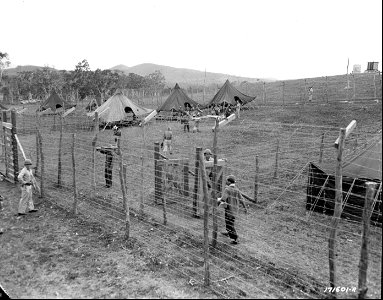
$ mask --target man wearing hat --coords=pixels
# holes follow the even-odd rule
[[[113,129],[113,133],[115,137],[115,141],[117,144],[117,139],[120,138],[121,138],[121,129],[116,125],[114,125]]]
[[[222,233],[223,235],[227,236],[232,239],[231,244],[238,244],[238,235],[235,228],[235,219],[238,214],[239,208],[239,202],[244,208],[247,214],[247,209],[244,202],[242,195],[239,190],[235,185],[235,178],[232,174],[226,177],[226,186],[223,193],[221,198],[218,198],[218,206],[222,205],[225,209],[225,214],[226,232]]]
[[[21,184],[21,192],[22,190],[21,198],[19,202],[18,211],[18,215],[25,215],[27,207],[28,207],[30,213],[33,212],[37,212],[38,210],[34,208],[32,196],[32,187],[39,191],[39,188],[33,175],[31,167],[32,163],[30,159],[25,159],[24,168],[20,172],[18,176],[18,180]]]

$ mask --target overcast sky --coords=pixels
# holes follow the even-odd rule
[[[363,72],[367,67],[367,61],[378,61],[380,71],[382,63],[382,0],[183,0],[0,0],[0,51],[8,53],[13,67],[24,65],[50,66],[59,69],[73,70],[76,64],[86,58],[92,70],[110,68],[119,64],[132,66],[143,63],[153,63],[168,66],[257,78],[293,79],[346,74],[348,57],[350,61],[349,73],[355,64],[360,64]]]

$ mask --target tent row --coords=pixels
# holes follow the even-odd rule
[[[239,91],[227,80],[221,88],[209,103],[205,105],[201,105],[189,97],[183,89],[177,83],[168,97],[162,105],[155,110],[158,112],[175,112],[173,111],[184,112],[196,108],[207,108],[216,105],[235,105],[238,100],[244,105],[248,103],[256,98],[244,94]],[[90,117],[93,117],[96,111],[98,113],[100,120],[106,123],[110,123],[122,121],[126,121],[133,122],[151,113],[153,109],[143,107],[137,104],[124,95],[121,90],[117,90],[115,94],[102,104],[93,100],[87,105],[88,109],[95,107],[97,108],[93,111],[86,114]],[[54,91],[41,105],[38,110],[41,114],[62,112],[75,106],[68,103],[64,100]]]

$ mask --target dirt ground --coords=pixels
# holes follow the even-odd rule
[[[185,278],[172,271],[166,266],[156,266],[162,263],[153,260],[150,250],[138,241],[127,243],[122,236],[115,233],[106,231],[100,224],[78,218],[46,200],[43,202],[34,195],[39,211],[22,217],[15,216],[18,199],[20,195],[20,188],[4,180],[0,185],[0,194],[5,197],[4,208],[0,213],[0,227],[3,232],[0,236],[0,283],[10,298],[154,298],[218,298],[215,294],[200,287],[196,288]]]
[[[78,171],[80,214],[78,218],[69,213],[72,203],[72,173],[68,166],[63,173],[64,188],[56,189],[57,131],[43,133],[43,142],[46,159],[46,196],[39,206],[40,212],[18,219],[15,215],[20,190],[7,182],[0,182],[0,192],[6,197],[0,225],[5,231],[0,237],[1,245],[0,253],[1,257],[0,281],[11,297],[109,298],[325,298],[325,285],[328,280],[327,233],[330,217],[312,214],[310,222],[305,221],[305,177],[300,178],[301,183],[296,190],[291,187],[275,205],[269,205],[291,181],[298,171],[313,155],[310,151],[315,132],[302,131],[292,142],[292,150],[279,159],[282,166],[286,171],[273,181],[269,173],[273,170],[274,131],[280,130],[281,125],[258,124],[250,122],[256,118],[266,122],[321,124],[329,126],[344,126],[357,117],[359,126],[368,133],[375,133],[381,126],[381,105],[378,111],[375,106],[344,108],[340,104],[335,106],[284,110],[273,107],[265,110],[245,111],[241,120],[225,128],[219,139],[220,153],[229,160],[233,170],[241,180],[241,188],[250,195],[253,185],[251,160],[255,153],[262,153],[260,167],[264,185],[259,191],[261,201],[237,222],[242,241],[234,250],[224,239],[220,239],[218,247],[211,250],[211,290],[203,289],[203,270],[202,219],[192,219],[181,198],[168,205],[168,226],[162,226],[162,207],[153,204],[153,143],[160,135],[166,123],[152,126],[146,131],[147,158],[145,168],[150,171],[142,186],[140,179],[141,132],[136,128],[124,128],[124,136],[130,136],[124,142],[125,160],[130,170],[129,199],[138,199],[144,185],[145,210],[151,218],[142,222],[131,212],[132,237],[127,244],[123,239],[123,221],[121,199],[117,170],[113,189],[106,192],[103,186],[103,159],[97,166],[98,198],[90,196],[91,186],[88,180],[84,180],[89,171],[91,135],[85,132],[78,134]],[[356,239],[360,234],[360,227],[341,221],[340,248],[340,283],[355,288],[357,280],[360,246]],[[206,124],[200,135],[183,134],[181,125],[174,123],[178,157],[194,157],[195,146],[211,147],[211,124]],[[374,249],[376,253],[370,266],[369,298],[381,298],[381,238],[374,236]],[[31,157],[35,157],[34,151],[35,135],[20,135],[19,138]],[[63,150],[64,167],[70,165],[70,134],[65,134]],[[297,132],[295,127],[290,126],[284,132],[291,136]],[[105,131],[99,138],[100,144],[110,138]],[[355,293],[347,293],[343,298],[356,298]],[[328,139],[332,142],[336,139],[331,135]],[[117,211],[115,221],[112,212]],[[281,142],[281,147],[290,149]],[[333,146],[328,151],[332,156]],[[338,134],[338,130],[330,133]]]

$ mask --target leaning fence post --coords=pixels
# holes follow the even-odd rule
[[[204,284],[205,286],[209,286],[210,282],[209,259],[209,245],[208,228],[209,206],[209,197],[207,183],[207,178],[204,160],[203,154],[200,150],[199,155],[202,185],[203,189],[204,207],[204,265],[205,269],[204,276]]]
[[[73,197],[74,195],[73,209],[73,213],[76,215],[78,211],[77,210],[77,194],[76,175],[76,171],[75,152],[75,139],[76,135],[74,132],[72,135],[72,150],[71,148],[72,156],[72,160],[73,178],[73,186],[74,192]]]
[[[343,203],[342,199],[343,197],[342,192],[342,157],[344,145],[346,130],[345,128],[341,128],[339,138],[337,158],[335,178],[335,202],[334,213],[331,222],[331,226],[329,240],[329,261],[330,281],[330,285],[332,289],[333,296],[337,297],[336,296],[336,288],[335,290],[336,282],[336,233],[338,224],[341,216]]]
[[[60,116],[60,132],[59,141],[58,158],[58,183],[57,181],[58,187],[61,187],[61,183],[62,183],[61,179],[62,175],[62,163],[61,159],[62,155],[62,145],[63,131],[63,127],[62,116]]]
[[[40,132],[38,129],[37,133],[38,137],[39,151],[38,151],[40,155],[41,159],[41,168],[40,185],[40,197],[41,199],[44,195],[44,185],[45,167],[44,158],[44,154],[42,150],[43,149],[42,144],[42,137]]]
[[[370,230],[370,220],[372,205],[373,200],[376,188],[376,182],[366,182],[366,193],[364,205],[363,216],[363,226],[362,239],[361,252],[359,266],[358,294],[358,299],[365,299],[366,294],[368,289],[367,286],[367,280],[368,258],[368,246]]]
[[[193,204],[193,217],[197,218],[199,217],[197,213],[197,202],[198,196],[199,178],[199,157],[202,150],[202,148],[197,146],[196,151],[195,168],[194,185]]]
[[[255,160],[255,171],[254,188],[254,203],[257,203],[258,199],[258,188],[259,174],[259,170],[258,155],[256,155]]]
[[[325,133],[322,133],[321,140],[320,148],[319,163],[322,163],[323,152],[324,146],[324,139]]]

